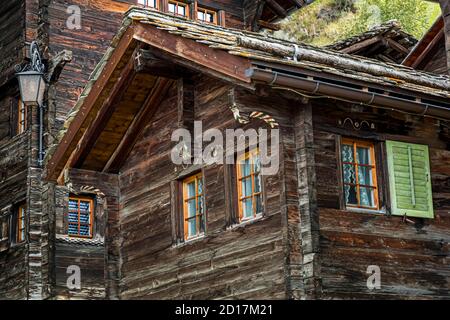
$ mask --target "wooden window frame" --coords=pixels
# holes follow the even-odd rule
[[[191,15],[190,8],[190,4],[182,1],[172,0],[168,0],[167,3],[167,12],[176,16],[188,18],[189,19]],[[185,8],[186,15],[184,15],[178,14],[178,7],[181,6]],[[175,13],[170,11],[169,12],[169,8],[170,4],[174,4],[176,7]]]
[[[213,25],[219,25],[219,22],[218,17],[219,13],[217,11],[203,7],[198,6],[195,15],[195,19],[198,21]],[[208,13],[213,15],[213,22],[211,22],[204,20],[199,19],[198,14],[201,12],[205,14],[205,15]]]
[[[26,203],[21,203],[17,208],[17,219],[16,223],[17,223],[16,229],[17,234],[16,235],[16,240],[15,238],[16,243],[21,243],[25,241],[26,233],[26,222],[25,224],[27,206]]]
[[[69,233],[69,224],[73,224],[69,222],[70,205],[67,212],[67,234],[69,237],[78,238],[92,239],[93,237],[94,215],[94,201],[92,198],[88,197],[69,197],[69,204],[71,200],[72,201],[77,201],[78,203],[77,209],[78,211],[78,235],[74,235]],[[80,222],[80,203],[81,201],[85,202],[89,202],[90,208],[89,216],[90,222],[89,224],[83,223]],[[87,236],[80,235],[80,226],[82,225],[89,225],[90,234],[91,235]]]
[[[242,172],[241,165],[240,161],[244,161],[252,156],[260,154],[259,148],[255,148],[237,157],[236,162],[236,173],[237,195],[237,199],[238,203],[237,208],[237,216],[239,223],[243,223],[249,221],[257,219],[263,216],[264,208],[264,190],[263,180],[260,172],[259,171],[260,187],[260,192],[254,192],[255,187],[254,182],[255,173],[252,164],[250,175],[246,176],[242,176]],[[247,199],[252,198],[253,216],[250,218],[244,218],[243,211],[243,200]],[[242,180],[251,177],[251,183],[252,187],[251,196],[242,197]],[[256,203],[255,199],[257,195],[261,197],[261,203],[262,211],[259,213],[256,212]]]
[[[17,107],[17,120],[16,135],[19,135],[27,131],[27,118],[28,114],[27,113],[27,109],[25,105],[20,98],[19,99],[18,97],[16,109]]]
[[[150,5],[148,5],[149,2],[154,0],[152,0],[142,0],[146,3],[139,3],[139,0],[136,0],[136,2],[138,5],[142,5],[146,7],[153,8],[159,10],[160,8],[160,0],[155,0],[153,1],[155,2],[155,6],[154,7]]]
[[[182,180],[182,198],[183,236],[185,242],[195,239],[203,237],[206,233],[206,214],[205,191],[205,185],[202,171],[193,175],[187,177]],[[200,222],[203,218],[204,229],[202,232],[200,229],[200,224],[201,223],[196,223],[196,234],[189,236],[188,220],[195,218],[197,222]],[[188,213],[188,201],[195,199],[196,207],[196,212],[194,217],[187,217]],[[191,183],[195,180],[195,196],[188,198],[187,193],[188,188],[186,187]],[[197,207],[198,205],[198,199],[203,196],[203,214],[200,214]],[[198,180],[202,180],[203,186],[202,194],[198,194]]]
[[[343,188],[347,185],[355,186],[356,188],[358,205],[347,204],[345,198],[345,192],[343,189],[343,200],[344,206],[348,209],[361,209],[373,211],[377,211],[380,210],[380,194],[379,196],[380,189],[378,183],[378,178],[377,159],[375,156],[375,143],[357,139],[349,138],[342,138],[341,141],[340,153],[342,153],[342,145],[351,145],[353,151],[354,163],[344,162],[340,154],[340,168],[342,175],[341,179]],[[360,186],[367,188],[374,189],[374,207],[364,206],[360,205]],[[373,163],[369,165],[362,165],[357,163],[356,159],[358,146],[365,147],[369,148],[371,158]],[[358,167],[370,167],[373,181],[373,185],[359,185],[359,174]],[[343,166],[346,164],[355,166],[355,174],[356,184],[352,184],[344,182],[344,170]]]

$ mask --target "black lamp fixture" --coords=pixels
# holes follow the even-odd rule
[[[44,75],[45,67],[42,61],[41,57],[37,43],[33,41],[30,47],[31,62],[23,67],[21,71],[16,74],[19,84],[21,100],[26,105],[35,105],[42,106],[45,90],[45,80]]]
[[[22,67],[20,65],[16,67],[16,76],[19,82],[20,96],[22,101],[26,107],[31,106],[39,106],[39,160],[38,158],[39,165],[42,165],[44,155],[43,146],[43,110],[44,106],[43,103],[46,86],[45,75],[45,67],[42,61],[42,58],[37,44],[34,40],[30,46],[30,50],[31,62]]]

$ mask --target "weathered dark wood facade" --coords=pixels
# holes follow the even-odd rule
[[[419,72],[411,73],[411,69],[277,40],[250,33],[201,24],[148,9],[132,9],[121,22],[130,1],[91,1],[89,7],[79,0],[83,15],[82,31],[64,29],[66,9],[62,1],[45,1],[46,14],[40,30],[53,78],[49,85],[46,124],[47,157],[43,169],[36,165],[37,109],[28,113],[31,129],[16,137],[8,131],[13,112],[0,128],[6,132],[0,146],[0,235],[0,299],[323,299],[449,299],[450,161],[450,137],[449,78]],[[204,131],[215,128],[225,135],[226,129],[279,129],[279,171],[274,175],[262,176],[263,211],[259,218],[240,224],[236,166],[232,164],[176,165],[171,161],[172,133],[177,129],[193,130],[194,121],[201,121]],[[393,215],[386,144],[390,140],[428,146],[434,215],[432,219]],[[344,139],[362,140],[375,146],[378,210],[353,209],[346,205],[341,158]],[[184,179],[195,173],[202,173],[206,214],[205,235],[191,241],[184,241],[180,195]],[[70,236],[70,198],[92,199],[92,233],[86,238]],[[242,9],[251,2],[231,1],[198,1],[199,5],[225,12],[226,26],[250,29],[248,11]],[[9,242],[11,219],[18,204],[26,200],[28,210],[27,242],[15,245]],[[381,268],[381,289],[367,288],[367,267],[375,265]],[[67,288],[68,266],[81,267],[81,289]],[[18,93],[12,72],[5,87],[16,92],[5,94],[5,107]],[[286,10],[308,1],[277,1]],[[261,15],[269,23],[276,17]]]

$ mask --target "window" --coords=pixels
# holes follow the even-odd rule
[[[189,17],[189,6],[188,4],[176,1],[169,1],[168,4],[168,10],[169,12],[180,16]]]
[[[185,179],[183,182],[183,202],[184,236],[185,240],[197,237],[205,233],[205,212],[204,193],[203,178],[201,173]]]
[[[386,145],[388,161],[390,191],[391,197],[391,214],[397,215],[426,218],[432,218],[434,217],[432,192],[428,146],[394,141],[387,141]]]
[[[377,179],[374,146],[372,143],[347,139],[343,139],[341,153],[342,151],[342,165],[345,203],[347,207],[371,209],[379,209],[378,200]]]
[[[23,204],[18,206],[17,213],[17,226],[16,243],[24,242],[25,238],[25,224],[26,208],[26,204]]]
[[[263,209],[262,200],[262,187],[260,170],[261,172],[261,164],[259,150],[257,149],[246,153],[237,159],[237,172],[238,202],[239,222],[255,218],[262,214]]]
[[[197,20],[202,21],[208,23],[214,24],[218,24],[217,16],[217,12],[203,8],[198,8],[197,15]]]
[[[154,8],[158,8],[158,0],[138,0],[137,3],[145,6]]]
[[[69,198],[68,224],[68,235],[75,237],[92,238],[93,222],[93,200],[88,198]]]
[[[27,127],[27,110],[25,106],[25,105],[19,97],[17,105],[17,116],[18,114],[17,121],[17,128],[16,133],[19,134],[20,134],[26,131]]]

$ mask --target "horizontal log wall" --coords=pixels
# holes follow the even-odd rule
[[[320,221],[320,249],[322,292],[321,298],[404,299],[416,298],[425,299],[449,298],[450,271],[448,258],[450,250],[450,150],[448,130],[441,126],[437,120],[390,113],[386,111],[349,105],[329,100],[313,103],[314,121],[314,144],[317,180],[317,193]],[[413,223],[404,222],[402,217],[390,216],[380,214],[352,212],[341,209],[342,188],[338,159],[337,144],[341,136],[360,137],[377,141],[389,139],[429,145],[435,216],[435,219],[419,219],[409,218]],[[370,291],[365,284],[369,276],[366,272],[369,265],[378,265],[381,269],[381,289]],[[371,129],[365,124],[355,129],[348,120],[345,126],[340,125],[338,120],[352,119],[360,124],[365,120],[375,128]],[[379,182],[379,187],[386,191],[387,185]]]
[[[276,299],[286,298],[286,291],[282,221],[286,217],[280,214],[281,206],[287,199],[280,196],[280,182],[278,176],[269,177],[265,180],[266,206],[267,215],[261,220],[245,226],[228,229],[226,215],[233,200],[226,198],[224,166],[216,165],[205,167],[203,171],[204,175],[207,213],[207,234],[205,238],[182,245],[174,245],[172,232],[171,209],[173,198],[171,194],[171,182],[179,176],[169,156],[173,145],[170,141],[171,134],[177,127],[177,96],[175,87],[159,108],[153,120],[144,130],[142,137],[135,146],[120,174],[120,191],[121,201],[120,221],[123,240],[121,250],[122,259],[120,289],[122,299],[216,299],[220,298],[265,299],[271,298]],[[208,78],[195,81],[195,119],[203,121],[203,131],[214,127],[221,129],[239,127],[230,110],[230,87]],[[268,112],[288,122],[288,117],[282,100],[277,97],[269,98],[259,98],[250,93],[234,92],[238,103],[249,108]]]

